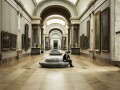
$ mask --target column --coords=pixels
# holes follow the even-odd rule
[[[71,31],[72,35],[72,47],[78,47],[78,40],[79,36],[78,38],[79,32],[79,25],[78,24],[74,24],[73,26],[72,24],[72,33]]]
[[[71,39],[70,33],[71,29],[71,25],[68,25],[68,51],[70,51],[70,39],[71,41],[70,37]]]
[[[40,27],[41,31],[41,53],[44,53],[44,37],[43,33],[44,29],[43,30],[43,25],[41,23]]]
[[[79,38],[78,40],[79,36],[79,26],[80,25],[76,24],[74,26],[74,33],[75,31],[74,35],[74,39],[75,43],[74,42],[76,48],[77,46],[78,48],[78,42]]]
[[[21,48],[21,44],[22,46],[21,41],[21,29],[20,31],[21,27],[20,29],[21,18],[22,16],[20,12],[16,13],[18,14],[18,25],[17,38],[17,50],[20,50]]]
[[[37,37],[37,43],[40,48],[40,36],[41,32],[40,34],[41,31],[39,27],[38,25]]]
[[[32,27],[33,31],[32,36],[32,43],[34,47],[40,47],[40,28],[39,24],[33,24]]]
[[[73,49],[74,45],[74,27],[75,26],[71,25],[71,46]]]

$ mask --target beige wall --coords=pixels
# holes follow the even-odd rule
[[[101,0],[98,0],[95,4],[95,5],[90,8],[80,20],[80,35],[85,34],[85,36],[87,32],[85,31],[87,30],[86,27],[87,22],[89,19],[91,24],[90,27],[91,25],[90,36],[90,48],[94,48],[94,41],[95,43],[94,38],[95,40],[94,35],[95,31],[94,28],[94,24],[93,20],[94,22],[93,17],[94,16],[90,17],[89,14],[90,14],[92,9],[93,9],[95,13],[94,14],[98,12],[99,11],[103,11],[106,7],[110,7],[110,0],[106,0],[104,3],[99,6],[98,6],[101,2]],[[95,56],[104,58],[109,59],[111,59],[111,51],[110,49],[110,53],[102,53],[104,52],[99,53],[95,53]],[[82,54],[83,53],[89,54],[89,50],[81,50]],[[113,40],[109,41],[112,42],[112,41]]]
[[[22,39],[21,41],[22,37],[22,33],[23,35],[25,31],[24,27],[25,29],[25,26],[26,22],[29,26],[29,36],[31,39],[31,20],[24,12],[23,10],[22,12],[22,8],[21,10],[19,6],[17,9],[9,3],[4,0],[2,0],[2,31],[4,31],[15,34],[18,36],[19,33],[19,36],[17,40],[17,43],[19,42],[20,45],[19,46],[19,47],[17,46],[18,49],[19,48],[23,47],[21,46],[22,44]],[[16,51],[2,51],[3,59],[5,58],[14,57],[18,54],[17,53]],[[21,14],[20,21],[20,29],[18,29],[18,10],[20,10]],[[23,50],[23,54],[31,53],[30,52],[30,48],[27,52]],[[17,45],[18,45],[18,44],[15,44]]]
[[[115,45],[115,59],[116,61],[120,61],[120,33],[118,34],[116,34],[116,32],[120,31],[120,0],[115,0],[115,42],[114,41]]]
[[[88,5],[92,0],[79,0],[79,1],[76,7],[77,11],[79,16],[84,12]]]
[[[33,12],[35,8],[35,6],[33,2],[33,0],[18,0],[21,1],[25,8],[29,13],[31,15],[33,15]]]

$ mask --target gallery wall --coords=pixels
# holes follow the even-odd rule
[[[19,33],[19,37],[18,37],[16,45],[18,45],[17,43],[19,42],[20,45],[18,46],[20,47],[17,46],[16,50],[12,51],[2,51],[2,55],[3,59],[17,56],[17,50],[20,49],[21,49],[22,42],[21,38],[22,40],[22,34],[24,34],[25,30],[25,24],[28,24],[29,26],[29,36],[31,39],[31,19],[26,15],[28,14],[25,14],[23,10],[19,7],[12,3],[14,2],[12,0],[10,4],[10,0],[9,3],[5,0],[1,0],[2,2],[2,29],[0,30],[14,34],[18,36]],[[26,51],[23,50],[23,54],[25,54],[30,53],[30,49]],[[20,19],[18,19],[18,14],[19,16],[18,12],[22,13],[21,14]],[[18,20],[20,20],[20,24],[19,24],[18,23]],[[18,25],[19,25],[20,28],[18,29]]]
[[[105,8],[110,7],[110,0],[102,0],[104,1],[99,0],[92,6],[91,7],[83,16],[80,20],[80,33],[79,31],[80,35],[79,37],[83,34],[87,35],[87,21],[90,20],[90,48],[82,50],[81,49],[81,53],[88,54],[89,54],[89,49],[95,49],[95,38],[99,38],[97,37],[95,37],[95,31],[94,22],[95,24],[94,20],[94,16],[98,11],[102,12]],[[101,52],[95,52],[95,57],[98,58],[102,58],[111,59],[111,50],[108,51],[110,52],[105,52],[99,51]],[[90,12],[93,10],[94,10],[94,12]]]
[[[20,0],[18,1],[22,1],[21,2],[24,6],[27,11],[28,11],[31,16],[33,15],[33,12],[35,8],[35,3],[34,5],[33,0]]]
[[[115,11],[115,22],[114,20],[115,24],[114,23],[115,26],[115,33],[114,31],[115,35],[115,41],[114,39],[115,47],[115,59],[116,61],[120,61],[120,0],[115,0],[114,5],[115,3],[115,9],[114,7]]]
[[[78,0],[78,2],[76,6],[76,9],[78,13],[78,16],[81,16],[86,9],[88,5],[92,0]]]

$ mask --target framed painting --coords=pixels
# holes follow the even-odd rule
[[[83,33],[80,37],[80,47],[82,50],[85,49],[85,35]]]
[[[90,20],[88,20],[87,23],[87,37],[90,37]]]
[[[87,42],[87,46],[86,44],[87,48],[90,48],[90,20],[88,20],[87,23],[87,36],[86,38]]]
[[[31,38],[28,38],[28,48],[30,48]]]
[[[101,39],[102,43],[101,41],[102,45],[102,52],[109,52],[110,48],[110,10],[108,6],[107,8],[102,11],[101,14],[101,33],[102,31],[101,36],[101,38],[102,40]]]
[[[90,37],[86,36],[84,38],[85,42],[84,40],[85,46],[85,47],[83,48],[88,49],[90,45],[89,44],[90,39],[88,38]]]
[[[64,49],[66,49],[66,37],[63,37],[63,42],[62,40],[63,48]]]
[[[101,50],[101,12],[99,10],[95,15],[95,50],[96,52],[100,52]]]
[[[28,39],[29,29],[29,25],[27,24],[25,24],[25,36],[24,41],[25,47],[25,51],[27,51],[29,47],[28,46]]]
[[[4,51],[9,51],[10,49],[10,34],[7,32],[2,31],[1,34],[1,50]]]
[[[22,49],[25,49],[25,36],[26,35],[22,34]]]
[[[45,49],[48,50],[49,48],[49,37],[45,37]]]
[[[13,34],[10,34],[10,50],[16,50],[17,39],[17,35]]]

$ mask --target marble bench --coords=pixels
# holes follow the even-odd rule
[[[68,66],[70,64],[67,62],[63,62],[63,60],[58,58],[49,58],[51,59],[46,59],[38,63],[44,68],[63,68]]]

